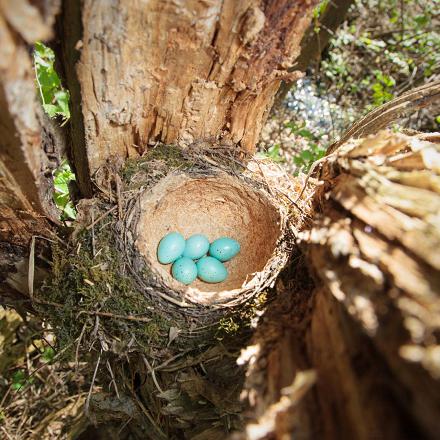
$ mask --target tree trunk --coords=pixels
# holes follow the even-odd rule
[[[72,160],[82,194],[88,197],[92,195],[91,175],[110,158],[136,157],[157,141],[184,144],[220,138],[249,151],[253,149],[276,91],[282,79],[296,74],[287,72],[298,54],[302,34],[309,22],[314,2],[259,1],[253,0],[238,3],[233,1],[188,2],[181,4],[169,1],[150,2],[142,7],[136,3],[80,2],[67,0],[62,3],[62,13],[57,26],[60,40],[54,40],[62,61],[61,66],[71,93],[72,120],[67,152],[64,143],[64,135],[44,116],[36,97],[34,70],[27,45],[50,38],[58,1],[46,0],[37,7],[28,2],[3,2],[1,6],[0,29],[3,44],[1,49],[0,132],[1,146],[0,155],[2,174],[0,208],[2,241],[11,245],[28,246],[32,235],[45,235],[49,226],[46,219],[57,222],[58,214],[52,202],[52,171],[59,163],[61,155],[67,153]],[[9,252],[4,267],[11,267],[6,262],[14,259]]]
[[[253,339],[251,347],[259,347],[251,358],[246,391],[253,417],[246,430],[252,439],[281,438],[289,433],[304,438],[409,438],[437,438],[440,407],[440,366],[438,351],[440,264],[438,214],[440,206],[439,183],[440,143],[437,135],[408,136],[382,132],[364,140],[346,142],[327,159],[320,176],[326,185],[317,192],[317,201],[322,208],[311,229],[300,233],[300,243],[307,256],[308,267],[315,276],[316,289],[311,296],[304,295],[304,277],[294,276],[284,295],[270,307]]]
[[[14,303],[29,293],[27,268],[29,247],[33,236],[47,236],[51,228],[48,219],[57,222],[58,214],[52,200],[53,186],[51,172],[57,165],[58,154],[56,148],[61,148],[57,133],[58,129],[44,116],[36,94],[34,70],[27,44],[39,39],[50,38],[53,19],[53,11],[49,3],[41,12],[31,5],[7,1],[0,4],[0,33],[2,43],[0,49],[0,302],[9,304]]]
[[[88,193],[87,179],[112,156],[123,158],[137,156],[151,145],[159,141],[167,144],[178,143],[182,146],[195,142],[219,140],[252,152],[281,80],[296,77],[297,73],[287,71],[298,55],[302,35],[308,25],[314,1],[299,1],[273,0],[262,2],[255,0],[238,1],[232,0],[189,1],[185,2],[151,1],[142,6],[133,0],[122,5],[117,1],[85,1],[80,12],[77,1],[65,1],[62,23],[68,85],[74,99],[72,127],[75,141],[74,155],[80,183],[84,191]]]

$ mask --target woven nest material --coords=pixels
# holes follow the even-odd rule
[[[178,293],[185,301],[197,304],[210,305],[239,300],[242,294],[259,288],[266,278],[264,269],[271,259],[279,259],[281,252],[275,252],[278,240],[282,238],[286,223],[281,221],[280,211],[261,190],[256,190],[249,185],[225,173],[220,173],[216,176],[199,178],[182,173],[168,176],[160,181],[152,190],[143,194],[140,201],[141,213],[137,227],[137,247],[146,258],[150,267],[172,291]],[[223,236],[234,238],[241,244],[241,252],[233,259],[225,264],[229,274],[227,280],[221,283],[211,284],[198,280],[189,287],[184,288],[170,276],[169,267],[165,267],[157,262],[156,253],[157,244],[164,235],[177,230],[187,237],[197,233],[205,234],[210,241]]]
[[[158,146],[139,160],[127,163],[121,174],[111,164],[95,174],[95,183],[101,191],[101,196],[79,210],[79,222],[77,240],[70,251],[61,251],[55,266],[60,269],[40,298],[55,305],[63,329],[69,322],[72,327],[66,334],[79,336],[83,325],[96,337],[97,333],[92,324],[83,322],[88,316],[100,316],[101,339],[105,339],[111,348],[118,339],[118,348],[131,340],[131,349],[146,344],[158,351],[169,345],[169,332],[178,331],[177,343],[182,349],[199,341],[217,340],[220,320],[233,318],[233,329],[248,327],[265,300],[267,289],[273,286],[280,272],[289,261],[296,234],[308,217],[311,190],[302,194],[301,200],[296,200],[304,183],[302,179],[287,176],[283,168],[265,158],[250,158],[243,162],[228,148],[199,149],[195,147],[184,151],[172,146]],[[179,283],[170,275],[170,267],[158,263],[156,253],[159,240],[169,231],[178,231],[187,237],[195,233],[207,234],[209,241],[224,235],[240,241],[242,251],[227,264],[229,278],[224,283],[210,284],[198,280],[189,287]]]
[[[125,393],[137,400],[132,384],[126,378],[132,374],[143,378],[143,398],[154,416],[141,421],[159,435],[151,438],[172,438],[163,433],[183,429],[196,432],[209,431],[216,420],[238,430],[241,423],[239,397],[243,375],[235,361],[242,346],[273,293],[271,289],[281,271],[289,261],[297,233],[310,217],[312,188],[302,192],[304,177],[289,177],[283,168],[266,158],[243,158],[226,148],[181,150],[170,146],[157,146],[138,161],[128,162],[122,172],[110,164],[95,175],[95,183],[100,190],[100,197],[83,203],[79,210],[77,231],[69,249],[54,248],[53,276],[42,291],[36,292],[34,299],[46,309],[60,346],[70,348],[75,357],[92,357],[97,369],[104,362],[111,364],[113,383],[118,383],[118,393]],[[175,229],[187,237],[194,233],[205,233],[211,241],[224,234],[235,238],[241,243],[241,253],[227,264],[230,276],[223,284],[211,285],[198,281],[188,288],[171,278],[168,266],[161,266],[156,259],[157,245],[162,236]],[[102,414],[104,424],[110,413],[92,396],[89,409],[98,422]],[[122,408],[123,420],[140,418]],[[131,374],[123,361],[128,355]],[[102,381],[107,384],[109,379],[103,371]],[[153,420],[162,420],[159,427]],[[203,365],[201,373],[196,365]]]
[[[279,273],[288,261],[296,225],[292,223],[292,207],[286,191],[292,193],[292,182],[282,169],[266,160],[252,159],[252,165],[245,166],[217,154],[214,150],[208,161],[202,159],[198,151],[181,153],[182,166],[165,169],[162,160],[142,161],[127,183],[129,189],[136,188],[137,195],[126,200],[126,219],[124,223],[124,244],[123,251],[131,262],[134,273],[143,273],[142,280],[137,276],[141,289],[148,291],[154,301],[160,301],[175,309],[180,308],[186,314],[201,316],[216,310],[240,305],[273,284]],[[241,245],[241,252],[226,264],[230,276],[223,282],[214,285],[197,280],[190,286],[185,286],[172,278],[169,266],[161,265],[157,260],[156,252],[159,241],[166,233],[177,231],[186,237],[196,233],[206,234],[210,241],[222,236],[234,237]],[[304,220],[299,209],[295,216],[298,223]],[[274,170],[278,171],[274,179]]]

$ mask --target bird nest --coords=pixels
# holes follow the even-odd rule
[[[34,305],[47,316],[56,334],[59,347],[76,360],[89,359],[94,368],[91,391],[96,378],[137,401],[137,394],[127,376],[143,377],[144,399],[155,413],[167,416],[165,424],[179,424],[182,420],[196,430],[209,429],[198,420],[191,421],[195,414],[206,413],[207,424],[226,418],[237,428],[241,407],[238,402],[242,373],[234,362],[244,341],[273,293],[272,289],[279,274],[289,261],[297,233],[309,217],[311,190],[303,193],[304,179],[288,177],[283,168],[264,157],[247,158],[226,148],[191,148],[185,151],[169,146],[157,146],[139,160],[129,162],[122,168],[117,164],[110,164],[96,173],[95,181],[100,197],[80,202],[76,227],[68,245],[54,244],[52,277],[34,295]],[[241,245],[241,252],[227,264],[230,277],[222,283],[210,284],[198,281],[187,287],[171,278],[170,268],[157,263],[156,250],[161,238],[170,231],[178,231],[186,237],[195,233],[203,233],[211,240],[223,235],[237,239]],[[95,398],[89,396],[86,405],[99,424],[99,417],[110,417],[102,402],[95,405]],[[104,361],[113,379],[96,375]],[[156,432],[173,428],[155,425],[147,418]],[[206,370],[203,375],[192,365],[202,364]],[[136,415],[125,413],[123,420],[138,419]],[[130,374],[122,360],[130,357]],[[224,392],[230,397],[225,411]],[[205,397],[210,403],[199,404]]]
[[[266,158],[240,159],[227,148],[201,149],[194,147],[185,151],[169,146],[157,146],[140,160],[129,162],[120,173],[115,163],[96,172],[95,181],[101,197],[82,203],[72,245],[67,250],[56,247],[54,276],[40,295],[40,304],[55,305],[60,316],[64,330],[69,320],[76,329],[68,333],[78,336],[83,320],[77,317],[100,316],[100,327],[111,348],[115,339],[120,341],[134,335],[135,340],[151,346],[152,337],[159,346],[169,345],[170,329],[175,329],[181,342],[186,338],[206,338],[208,333],[217,338],[219,330],[232,330],[228,316],[234,320],[233,328],[250,324],[278,275],[288,261],[296,232],[301,226],[309,209],[306,194],[298,202],[294,200],[300,192],[302,181],[287,176],[283,169]],[[170,231],[178,231],[186,237],[196,233],[204,233],[211,241],[221,236],[229,236],[241,242],[241,253],[227,264],[229,276],[223,283],[209,284],[198,280],[188,287],[171,278],[170,267],[157,262],[156,250],[160,239]],[[92,331],[93,325],[85,325]]]

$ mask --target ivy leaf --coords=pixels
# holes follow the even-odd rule
[[[300,154],[304,161],[309,161],[313,159],[313,155],[311,151],[309,150],[303,150]]]
[[[298,135],[303,137],[307,139],[314,140],[315,138],[314,134],[310,131],[306,129],[302,129],[297,132]]]
[[[55,55],[50,48],[39,42],[34,45],[34,59],[37,83],[44,111],[52,118],[58,116],[62,117],[64,124],[70,117],[69,102],[70,96],[68,91],[63,88],[59,77],[54,68]]]

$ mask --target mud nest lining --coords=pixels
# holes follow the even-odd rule
[[[247,283],[252,284],[253,275],[262,271],[273,254],[278,240],[281,234],[281,221],[279,211],[261,191],[257,191],[234,177],[222,172],[220,176],[204,178],[191,177],[184,174],[167,176],[149,192],[144,193],[140,201],[141,213],[137,227],[137,245],[141,253],[145,256],[150,267],[172,289],[189,297],[199,296],[199,302],[207,304],[218,301],[231,295],[239,294],[240,289],[245,288]],[[241,244],[241,251],[234,259],[225,263],[229,274],[224,282],[211,284],[198,280],[189,287],[184,286],[173,279],[170,273],[170,266],[161,265],[157,260],[156,251],[160,239],[166,234],[178,230],[185,238],[197,233],[205,234],[211,242],[217,238],[224,236],[236,239]]]

